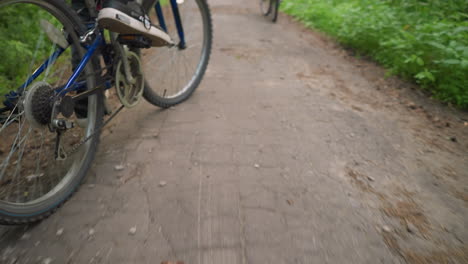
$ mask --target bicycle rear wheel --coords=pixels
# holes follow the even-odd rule
[[[177,46],[156,48],[142,51],[142,59],[144,71],[146,81],[143,95],[146,100],[152,104],[160,107],[165,108],[178,104],[188,99],[199,85],[202,79],[207,67],[211,51],[212,39],[212,24],[210,11],[206,0],[187,0],[179,2],[178,6],[185,36],[186,47]],[[166,2],[161,4],[162,12],[168,33],[177,44],[181,42],[177,29],[170,3]],[[154,22],[158,21],[154,12],[152,15]]]
[[[82,112],[85,118],[81,125],[67,130],[61,136],[60,153],[71,154],[63,160],[55,160],[57,134],[52,132],[49,128],[52,107],[57,89],[66,83],[74,70],[73,61],[81,60],[85,52],[80,43],[79,36],[86,31],[76,14],[62,0],[0,0],[0,36],[2,44],[0,70],[0,224],[23,224],[38,221],[50,215],[71,196],[85,176],[95,155],[99,137],[94,133],[101,124],[103,111],[101,94],[89,96]],[[88,63],[79,79],[85,88],[95,86],[94,70],[92,64]],[[67,118],[60,113],[59,118],[76,123],[77,115],[72,113]],[[91,139],[77,148],[77,144],[89,135]]]

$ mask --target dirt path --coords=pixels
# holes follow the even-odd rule
[[[468,263],[468,115],[438,105],[406,84],[394,79],[384,80],[384,71],[370,63],[352,58],[342,49],[284,16],[274,26],[260,16],[256,1],[211,0],[215,29],[215,36],[212,60],[204,82],[193,97],[182,105],[163,111],[144,103],[135,110],[125,111],[103,139],[98,158],[86,182],[75,196],[52,217],[35,226],[0,228],[0,263],[158,263],[168,260],[191,263],[432,263]],[[115,166],[124,163],[124,170],[116,171]]]

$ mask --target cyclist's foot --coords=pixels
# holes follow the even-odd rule
[[[141,6],[134,1],[122,0],[110,0],[103,3],[105,3],[98,16],[98,21],[99,25],[112,31],[122,34],[140,34],[150,39],[152,43],[152,46],[165,46],[173,44],[170,36],[157,26],[151,24],[149,17],[146,15]]]

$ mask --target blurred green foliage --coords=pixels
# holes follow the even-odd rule
[[[389,69],[389,74],[396,74],[415,81],[422,87],[431,91],[435,97],[445,102],[454,104],[460,107],[468,108],[468,0],[285,0],[282,7],[283,11],[297,18],[307,26],[316,28],[332,36],[344,45],[352,48],[361,54],[368,55]]]
[[[9,91],[14,90],[25,81],[30,71],[34,70],[36,66],[44,61],[39,61],[48,56],[51,50],[50,43],[46,36],[41,30],[39,24],[40,19],[46,19],[52,23],[57,24],[57,20],[36,6],[29,4],[22,4],[20,5],[13,5],[0,8],[0,104],[3,100],[3,95]]]

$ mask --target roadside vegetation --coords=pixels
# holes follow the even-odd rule
[[[48,47],[44,45],[36,45],[44,41],[37,41],[41,36],[38,35],[39,29],[39,19],[45,16],[44,12],[35,7],[31,6],[28,8],[20,8],[12,6],[12,7],[0,9],[0,96],[5,94],[10,90],[15,89],[22,83],[30,70],[32,57],[35,53],[37,57],[41,57],[48,52]],[[3,95],[0,99],[0,107],[3,99]],[[30,19],[25,19],[27,17]]]
[[[26,77],[30,74],[50,56],[55,49],[43,30],[40,26],[40,21],[43,19],[54,25],[60,29],[62,24],[48,13],[34,5],[26,5],[13,5],[0,9],[0,107],[3,106],[4,95],[11,91],[15,90],[26,81]],[[70,52],[68,49],[55,63],[62,63],[70,59]],[[49,75],[49,81],[55,78]]]
[[[284,0],[282,7],[283,11],[295,17],[309,27],[313,27],[333,37],[345,46],[352,48],[359,54],[369,56],[387,68],[389,74],[395,74],[414,81],[424,89],[431,91],[436,98],[444,102],[463,108],[468,108],[468,0],[294,0]]]

